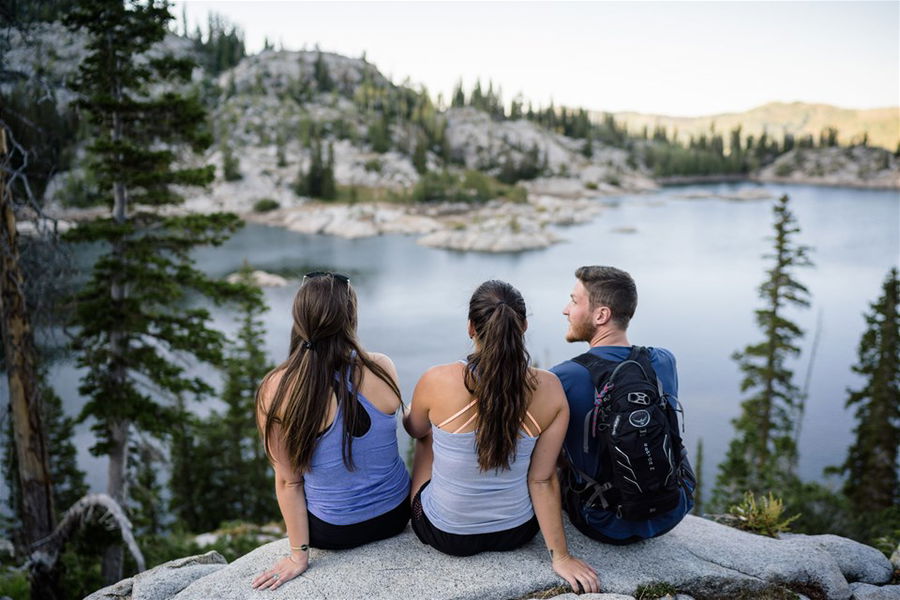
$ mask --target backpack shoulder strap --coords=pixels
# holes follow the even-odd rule
[[[574,362],[583,366],[589,371],[594,389],[598,388],[599,384],[606,374],[618,364],[618,361],[610,361],[599,357],[590,352],[587,352],[570,359]]]
[[[661,398],[665,396],[664,390],[660,379],[653,368],[650,352],[653,348],[640,346],[633,346],[629,359],[634,361],[641,365],[647,378],[657,386],[659,394]]]

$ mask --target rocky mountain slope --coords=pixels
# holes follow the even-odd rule
[[[498,119],[479,109],[436,107],[424,91],[393,83],[364,59],[316,51],[268,51],[247,57],[214,78],[200,67],[194,70],[192,88],[207,100],[215,142],[204,155],[183,160],[216,165],[216,180],[208,189],[182,189],[186,200],[180,212],[234,211],[251,220],[292,229],[354,237],[396,232],[420,235],[422,244],[475,251],[516,251],[545,246],[561,239],[549,226],[588,220],[603,209],[595,198],[656,189],[650,170],[627,149],[594,141],[588,153],[583,139],[571,138],[526,119]],[[759,180],[900,188],[900,170],[896,156],[876,148],[825,148],[793,151],[752,175]],[[10,72],[39,76],[44,92],[55,98],[61,111],[66,111],[75,97],[70,87],[85,51],[84,40],[58,24],[41,24],[25,34],[7,29],[4,60]],[[74,160],[72,169],[57,174],[46,188],[45,204],[55,216],[75,220],[98,214],[72,207],[91,188],[90,176]],[[412,202],[411,197],[427,173],[447,173],[464,193],[496,198],[491,202]],[[325,204],[313,201],[297,186],[318,155],[331,162],[341,202]],[[523,170],[528,164],[532,174],[501,193],[482,190],[511,166]],[[171,34],[150,53],[197,54],[192,41]],[[828,118],[807,116],[784,126],[804,128]],[[772,104],[759,121],[786,119]],[[0,81],[0,91],[8,92],[22,77]],[[83,156],[83,139],[72,149],[77,157]],[[720,131],[730,126],[727,118],[715,122]],[[748,131],[758,122],[746,114]]]

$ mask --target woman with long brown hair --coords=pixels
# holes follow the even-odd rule
[[[468,331],[476,347],[467,360],[433,367],[418,382],[404,424],[409,434],[417,439],[412,478],[412,528],[420,540],[447,554],[466,556],[485,551],[512,550],[532,540],[539,528],[545,539],[554,571],[566,580],[574,590],[600,591],[596,573],[589,565],[569,555],[561,517],[560,489],[555,467],[568,425],[568,406],[559,380],[550,372],[529,367],[529,356],[523,340],[527,326],[525,303],[520,293],[508,283],[491,279],[477,288],[469,302]]]
[[[349,548],[396,535],[404,529],[409,517],[409,476],[397,450],[396,419],[402,405],[395,366],[386,355],[364,352],[357,338],[357,297],[347,276],[336,273],[317,272],[306,274],[293,303],[293,324],[288,358],[264,378],[257,393],[257,421],[266,452],[275,470],[276,495],[286,526],[292,552],[252,581],[255,589],[274,589],[305,571],[309,565],[309,546],[332,549]]]

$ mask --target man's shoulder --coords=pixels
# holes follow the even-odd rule
[[[664,363],[669,363],[674,366],[676,362],[674,354],[669,350],[665,348],[653,347],[648,348],[652,360]]]
[[[573,358],[563,361],[550,368],[549,371],[559,376],[562,374],[567,374],[586,369],[580,364],[575,362]]]

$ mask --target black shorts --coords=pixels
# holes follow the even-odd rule
[[[423,510],[421,502],[421,492],[431,482],[429,481],[421,486],[413,501],[411,522],[412,528],[420,541],[446,554],[457,556],[468,556],[487,551],[509,551],[520,547],[533,539],[539,529],[537,520],[535,516],[523,524],[513,528],[496,532],[477,534],[455,534],[442,531],[433,525],[428,519]]]
[[[308,511],[308,516],[310,540],[310,546],[321,549],[347,549],[395,536],[404,530],[410,517],[410,510],[408,500],[406,496],[398,506],[383,514],[359,523],[347,525],[336,525],[323,521]]]

